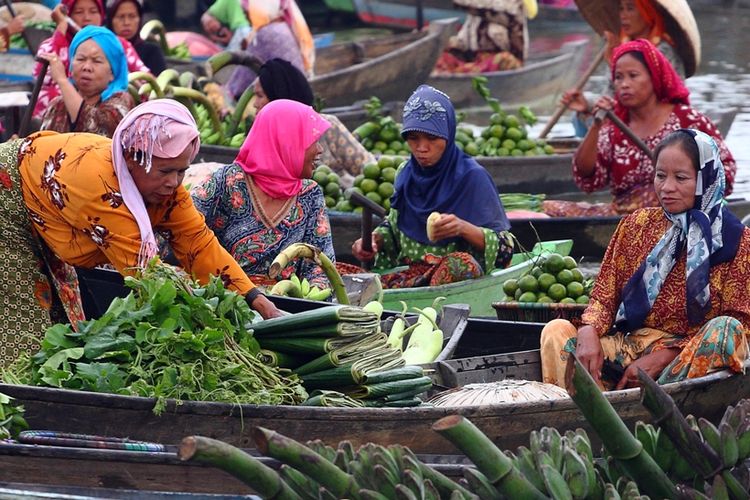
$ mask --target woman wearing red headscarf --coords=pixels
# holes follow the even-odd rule
[[[625,43],[616,48],[613,55],[612,74],[615,96],[600,96],[593,108],[594,115],[598,110],[613,110],[652,150],[671,132],[680,128],[698,129],[713,137],[719,148],[726,175],[726,195],[731,194],[736,168],[736,163],[717,128],[707,117],[689,106],[689,91],[663,54],[649,41],[641,39]],[[587,193],[610,187],[614,202],[607,204],[576,203],[550,200],[545,202],[544,211],[551,216],[595,216],[627,214],[639,208],[659,206],[653,187],[654,164],[616,125],[606,120],[594,122],[576,152],[573,162],[573,173],[576,184]]]
[[[63,0],[52,12],[52,19],[57,23],[57,27],[52,37],[47,39],[41,43],[37,52],[39,54],[54,54],[67,70],[69,70],[69,47],[77,30],[89,25],[102,26],[106,17],[102,0]],[[60,89],[51,77],[51,72],[47,72],[36,103],[33,116],[41,119],[51,100],[60,95]],[[129,72],[142,71],[150,72],[149,68],[142,62],[132,44],[123,38],[118,37],[122,43],[128,65]],[[36,63],[33,72],[33,76],[38,77],[42,67],[41,63]],[[77,25],[77,29],[72,29],[67,20],[68,16]]]

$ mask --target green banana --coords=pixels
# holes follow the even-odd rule
[[[463,471],[463,475],[467,482],[470,490],[478,495],[481,499],[485,500],[502,499],[503,497],[492,484],[486,476],[479,471],[473,468],[465,468]]]
[[[676,460],[676,457],[678,453],[671,439],[665,432],[658,433],[658,435],[655,447],[655,453],[653,457],[662,470],[663,470],[669,474]]]
[[[721,422],[718,429],[720,437],[720,454],[724,467],[729,468],[733,467],[737,464],[739,457],[739,451],[737,435],[732,427],[727,422]]]
[[[432,482],[431,480],[427,479],[424,482],[424,500],[440,500],[441,496],[438,490]]]
[[[741,434],[738,438],[738,455],[741,460],[747,459],[750,455],[750,429]]]
[[[644,449],[651,457],[655,457],[656,441],[655,437],[658,437],[658,433],[654,433],[654,427],[641,421],[637,421],[635,427],[635,436],[641,443]]]
[[[395,491],[394,496],[390,497],[373,490],[365,489],[361,489],[359,492],[361,500],[388,500],[395,497]]]
[[[638,487],[636,483],[632,481],[628,481],[621,495],[623,500],[636,500],[640,499],[640,493]]]
[[[310,285],[309,281],[305,278],[304,277],[301,281],[301,287],[302,293],[304,297],[308,296],[310,292]]]
[[[421,473],[418,466],[414,469],[411,468],[404,471],[401,484],[406,487],[419,499],[424,498],[424,481],[422,480]]]
[[[721,438],[718,430],[713,423],[702,417],[698,419],[698,425],[700,429],[700,433],[706,443],[720,456],[721,450]]]
[[[730,499],[726,484],[723,479],[721,475],[717,474],[714,478],[711,488],[711,498],[714,500],[730,500]]]
[[[553,500],[572,500],[573,498],[572,494],[565,480],[558,470],[551,465],[545,464],[540,465],[540,470],[545,483],[547,492]]]
[[[165,34],[166,30],[165,27],[161,21],[157,19],[153,19],[145,22],[140,31],[140,36],[143,40],[156,39],[159,43],[163,53],[165,54],[169,54],[170,50],[166,40]]]
[[[531,430],[529,437],[529,446],[530,450],[534,456],[540,451],[542,450],[539,432],[535,430]]]
[[[319,484],[302,473],[291,467],[285,464],[282,464],[279,470],[279,474],[286,484],[287,483],[302,499],[309,500],[317,500],[317,495],[312,494],[320,488]]]
[[[338,449],[344,452],[347,458],[347,462],[348,462],[354,459],[355,455],[354,451],[353,446],[350,441],[347,440],[339,442]]]
[[[325,300],[332,295],[332,291],[329,287],[321,290],[319,289],[313,291],[309,294],[307,298],[314,300],[321,301]],[[313,287],[316,288],[318,287]]]
[[[577,429],[574,437],[571,442],[573,446],[579,454],[589,462],[593,463],[594,459],[590,441],[588,437],[583,429]]]
[[[604,491],[604,500],[621,500],[621,497],[615,486],[608,482]]]
[[[179,73],[175,69],[171,68],[166,68],[157,76],[156,80],[159,87],[166,93],[170,93],[171,88],[173,83],[179,86]]]
[[[393,498],[395,495],[395,489],[399,482],[400,478],[394,475],[382,465],[378,464],[373,469],[373,473],[370,475],[374,481],[374,487],[389,498]]]
[[[538,490],[543,491],[545,490],[544,480],[536,467],[533,454],[528,448],[522,446],[517,449],[514,458],[514,464],[516,467]]]
[[[577,453],[572,447],[565,445],[563,451],[563,476],[574,499],[584,499],[589,493],[589,474],[586,462]]]
[[[154,76],[147,72],[141,71],[133,72],[128,74],[128,83],[134,83],[140,80],[142,80],[150,84],[152,89],[156,94],[156,98],[163,98],[164,94],[162,90],[158,85]]]
[[[535,454],[535,463],[540,471],[542,465],[547,465],[557,470],[554,461],[548,453],[543,450],[541,450]]]

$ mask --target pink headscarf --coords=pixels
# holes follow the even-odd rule
[[[112,141],[112,152],[113,164],[124,203],[135,218],[141,234],[141,247],[137,264],[143,267],[158,250],[152,227],[144,201],[130,173],[124,155],[125,151],[135,152],[134,158],[149,172],[151,168],[153,155],[159,158],[174,158],[180,155],[188,146],[192,146],[190,161],[197,155],[200,145],[200,139],[196,122],[186,107],[176,101],[169,99],[159,99],[140,104],[127,113],[115,130]]]
[[[277,99],[264,106],[257,116],[250,131],[235,160],[262,191],[273,198],[288,198],[294,196],[300,192],[302,185],[301,177],[306,149],[316,142],[331,125],[309,106],[288,99]]]

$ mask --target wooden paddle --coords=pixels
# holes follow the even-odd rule
[[[366,251],[372,251],[372,231],[373,223],[372,218],[374,213],[381,217],[385,217],[385,209],[376,203],[360,193],[352,189],[348,189],[345,194],[352,203],[363,208],[362,215],[361,235],[362,239],[362,249]],[[362,262],[362,267],[369,270],[369,262]]]
[[[596,70],[599,65],[604,58],[605,51],[607,46],[606,41],[593,60],[591,64],[584,74],[579,79],[573,88],[577,91],[581,91],[589,79]],[[560,104],[558,107],[553,115],[552,115],[542,131],[539,135],[539,139],[544,139],[561,117],[567,111],[567,105]]]
[[[630,127],[621,120],[613,111],[600,109],[594,116],[595,120],[600,121],[606,116],[608,118],[630,138],[653,162],[654,160],[654,156],[653,152],[643,140],[634,133]]]

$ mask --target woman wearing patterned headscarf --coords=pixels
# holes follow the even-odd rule
[[[719,147],[726,177],[726,195],[731,194],[737,166],[716,126],[705,116],[689,105],[689,91],[664,56],[650,41],[640,39],[620,45],[613,55],[612,77],[615,91],[615,97],[600,96],[593,109],[593,114],[600,110],[611,110],[638,135],[652,151],[670,132],[680,128],[692,128],[700,130],[713,137]],[[607,119],[593,123],[575,154],[573,161],[573,178],[582,191],[591,192],[610,187],[614,202],[606,204],[577,203],[549,200],[544,202],[544,211],[551,216],[597,216],[627,214],[639,208],[659,206],[653,186],[654,163],[615,125]]]
[[[595,379],[602,383],[608,373],[624,372],[619,380],[604,380],[609,385],[621,389],[637,385],[637,370],[642,369],[661,384],[702,376],[725,367],[740,373],[749,354],[745,330],[750,324],[750,303],[747,299],[747,284],[750,279],[750,230],[722,205],[725,186],[725,177],[718,146],[710,136],[697,130],[681,129],[667,136],[655,150],[656,171],[653,183],[660,207],[639,210],[621,221],[608,247],[589,304],[582,317],[582,325],[578,330],[567,320],[554,320],[544,327],[541,339],[543,381],[563,385],[568,353],[573,352]]]
[[[223,248],[193,205],[190,196],[181,184],[184,173],[199,149],[200,141],[196,124],[188,110],[176,101],[161,99],[139,105],[126,115],[116,130],[113,139],[86,133],[60,134],[44,131],[0,145],[0,222],[4,228],[0,243],[0,257],[4,263],[0,272],[0,297],[3,313],[0,317],[0,366],[9,363],[23,350],[36,349],[46,329],[56,322],[69,322],[73,325],[84,319],[74,266],[89,268],[111,263],[121,274],[129,274],[156,254],[155,229],[165,233],[175,255],[185,269],[205,283],[211,274],[221,276],[228,287],[244,295],[251,306],[265,318],[276,316],[279,312],[254,286],[236,262]]]
[[[411,158],[400,167],[395,182],[395,190],[387,218],[372,234],[372,252],[364,251],[361,239],[354,242],[353,253],[360,261],[375,261],[376,267],[387,269],[406,264],[411,266],[409,271],[383,276],[384,287],[396,288],[442,284],[476,277],[507,265],[511,257],[513,246],[509,229],[510,225],[498,196],[495,184],[485,169],[455,145],[456,124],[454,109],[448,96],[433,87],[422,85],[412,95],[404,106],[402,134],[411,151]],[[434,211],[441,215],[428,235],[427,220]]]
[[[87,132],[111,137],[115,129],[124,116],[134,105],[133,99],[127,91],[127,68],[124,51],[117,37],[108,29],[91,25],[84,28],[76,34],[70,46],[71,76],[70,81],[62,64],[54,54],[42,54],[41,57],[49,61],[52,78],[61,90],[61,95],[52,100],[42,119],[42,129],[60,132]]]
[[[194,204],[205,216],[207,225],[213,230],[222,244],[240,264],[246,273],[256,281],[266,275],[275,257],[288,246],[295,243],[308,243],[322,250],[331,260],[335,260],[330,226],[322,190],[311,178],[314,165],[321,152],[318,141],[331,125],[309,106],[292,100],[278,99],[268,104],[259,112],[247,137],[234,163],[214,172],[208,180],[193,188]],[[296,270],[288,269],[282,274],[287,275],[292,272],[316,285],[330,287],[321,268],[306,261]]]

